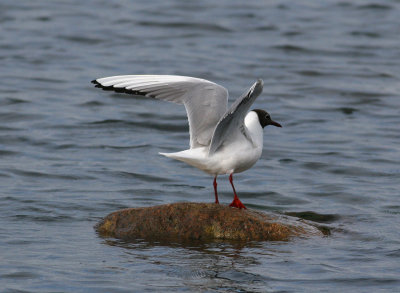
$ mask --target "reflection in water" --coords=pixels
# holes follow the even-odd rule
[[[134,264],[144,259],[147,263],[151,263],[154,268],[148,271],[158,270],[170,277],[183,279],[185,285],[193,289],[214,290],[226,291],[235,290],[242,292],[262,292],[266,287],[269,279],[263,274],[251,273],[247,272],[248,268],[255,267],[260,265],[257,254],[248,253],[254,250],[264,250],[263,255],[272,257],[282,253],[289,253],[282,246],[272,243],[252,242],[254,243],[237,242],[215,241],[210,243],[198,242],[178,243],[150,242],[138,240],[134,242],[126,242],[118,240],[106,239],[104,243],[111,246],[116,246],[122,248],[127,262]],[[160,251],[163,256],[160,258]]]

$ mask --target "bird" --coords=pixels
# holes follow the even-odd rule
[[[187,113],[190,138],[190,148],[185,150],[171,153],[158,153],[167,157],[184,162],[214,176],[213,185],[216,204],[219,204],[217,185],[217,176],[227,174],[234,193],[234,199],[229,206],[241,209],[246,209],[245,205],[241,202],[236,192],[233,182],[233,174],[242,172],[252,167],[261,157],[263,146],[263,128],[269,125],[283,127],[279,123],[273,120],[267,111],[260,109],[248,110],[263,90],[263,82],[260,78],[228,108],[228,89],[216,83],[201,78],[173,75],[121,75],[95,79],[91,82],[97,87],[104,90],[143,96],[184,105]]]

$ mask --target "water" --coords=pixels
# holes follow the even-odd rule
[[[377,1],[232,1],[27,1],[3,0],[0,4],[0,285],[1,292],[389,292],[400,291],[400,234],[399,230],[400,150],[400,81],[400,1]],[[155,205],[181,201],[213,201],[212,178],[186,165],[157,155],[186,148],[188,139],[185,110],[179,106],[95,89],[89,82],[95,78],[119,74],[148,74],[153,73],[197,76],[218,82],[230,90],[231,102],[258,78],[264,78],[266,88],[254,107],[267,109],[274,119],[285,126],[281,129],[270,127],[266,128],[263,156],[253,169],[235,176],[240,199],[251,209],[310,216],[332,230],[330,236],[286,242],[254,243],[128,243],[98,237],[93,228],[100,218],[120,208]],[[226,204],[233,199],[226,175],[219,178],[220,200]]]

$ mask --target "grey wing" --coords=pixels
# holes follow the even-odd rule
[[[144,96],[172,102],[184,105],[186,109],[189,123],[190,135],[190,148],[209,146],[213,132],[218,122],[227,110],[228,92],[224,87],[206,80],[192,77],[168,75],[123,75],[101,78],[91,81],[98,87],[106,90]]]
[[[263,82],[260,78],[258,81],[253,84],[251,88],[235,101],[232,105],[226,112],[223,116],[218,123],[212,136],[211,144],[209,150],[209,155],[214,154],[223,144],[226,141],[231,137],[237,136],[239,131],[245,136],[247,135],[245,131],[244,124],[244,119],[251,106],[259,95],[261,94],[263,87]]]

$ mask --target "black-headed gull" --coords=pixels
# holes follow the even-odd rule
[[[173,153],[159,153],[165,156],[182,161],[214,176],[213,184],[215,195],[215,203],[219,203],[217,189],[217,176],[221,174],[229,174],[229,178],[234,194],[234,198],[230,206],[240,208],[246,208],[237,196],[233,182],[233,173],[243,172],[253,166],[262,154],[263,142],[263,127],[270,125],[282,127],[279,123],[272,120],[270,115],[264,110],[256,109],[248,112],[250,107],[262,91],[264,82],[260,79],[228,108],[228,91],[223,87],[207,80],[192,77],[168,75],[123,75],[101,78],[91,81],[99,88],[136,95],[140,95],[185,105],[189,122],[190,140],[190,149]]]

